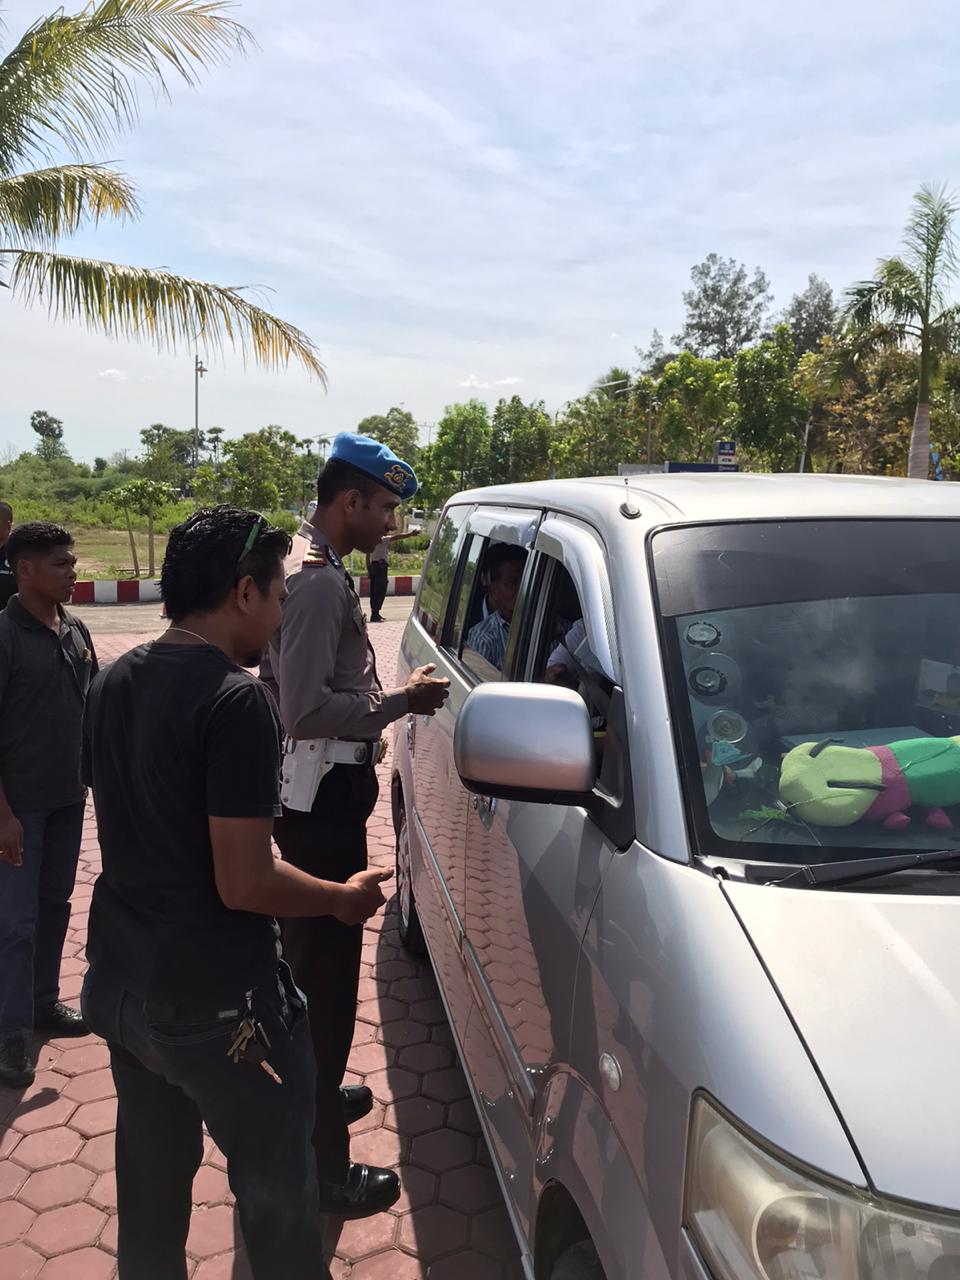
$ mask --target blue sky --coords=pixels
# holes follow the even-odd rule
[[[515,392],[557,408],[613,363],[631,363],[655,326],[668,336],[678,329],[690,267],[712,250],[765,268],[780,306],[816,271],[840,290],[896,247],[912,192],[925,180],[960,186],[960,41],[952,5],[930,0],[905,9],[891,0],[807,0],[802,4],[558,0],[435,2],[244,0],[236,14],[254,33],[259,47],[207,76],[197,92],[173,86],[172,102],[144,100],[142,124],[98,157],[115,161],[139,184],[145,216],[133,227],[106,226],[77,238],[68,250],[170,269],[224,283],[269,287],[268,305],[314,337],[329,368],[327,392],[298,371],[262,374],[235,356],[212,360],[201,391],[201,425],[222,425],[230,436],[275,421],[303,436],[353,428],[361,417],[401,402],[422,422],[436,421],[446,404],[473,394],[491,400]],[[192,356],[108,341],[23,308],[0,295],[0,452],[33,446],[29,412],[42,407],[65,420],[67,445],[77,458],[137,449],[139,428],[155,422],[193,426]],[[8,28],[2,49],[41,12],[36,0],[0,0]]]

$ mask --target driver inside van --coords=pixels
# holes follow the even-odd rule
[[[516,605],[527,556],[524,548],[504,543],[497,543],[489,549],[483,567],[484,573],[488,575],[487,598],[489,611],[487,616],[471,628],[467,637],[467,645],[498,671],[502,669],[506,651],[510,625]]]

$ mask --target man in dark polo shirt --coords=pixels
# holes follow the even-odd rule
[[[72,536],[59,525],[37,522],[20,525],[7,541],[7,556],[16,573],[19,589],[0,614],[0,960],[0,1083],[15,1087],[31,1084],[36,1069],[29,1042],[33,1029],[61,1036],[87,1033],[80,1014],[59,1002],[59,972],[81,842],[85,793],[80,774],[82,716],[88,688],[98,666],[88,628],[63,608],[71,597],[76,578]]]
[[[11,596],[16,593],[16,582],[12,567],[9,563],[7,556],[7,545],[12,530],[13,518],[13,510],[9,503],[0,500],[0,611],[4,608]]]

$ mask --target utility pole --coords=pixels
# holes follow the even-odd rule
[[[194,438],[194,467],[199,466],[200,458],[199,404],[199,385],[200,379],[208,370],[203,364],[198,355],[195,354],[195,415]]]

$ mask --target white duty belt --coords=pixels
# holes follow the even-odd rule
[[[311,812],[320,783],[334,765],[341,764],[360,766],[377,765],[387,752],[385,739],[374,742],[354,742],[331,738],[323,739],[297,740],[289,736],[285,739],[281,775],[281,801],[286,808],[301,812]]]

